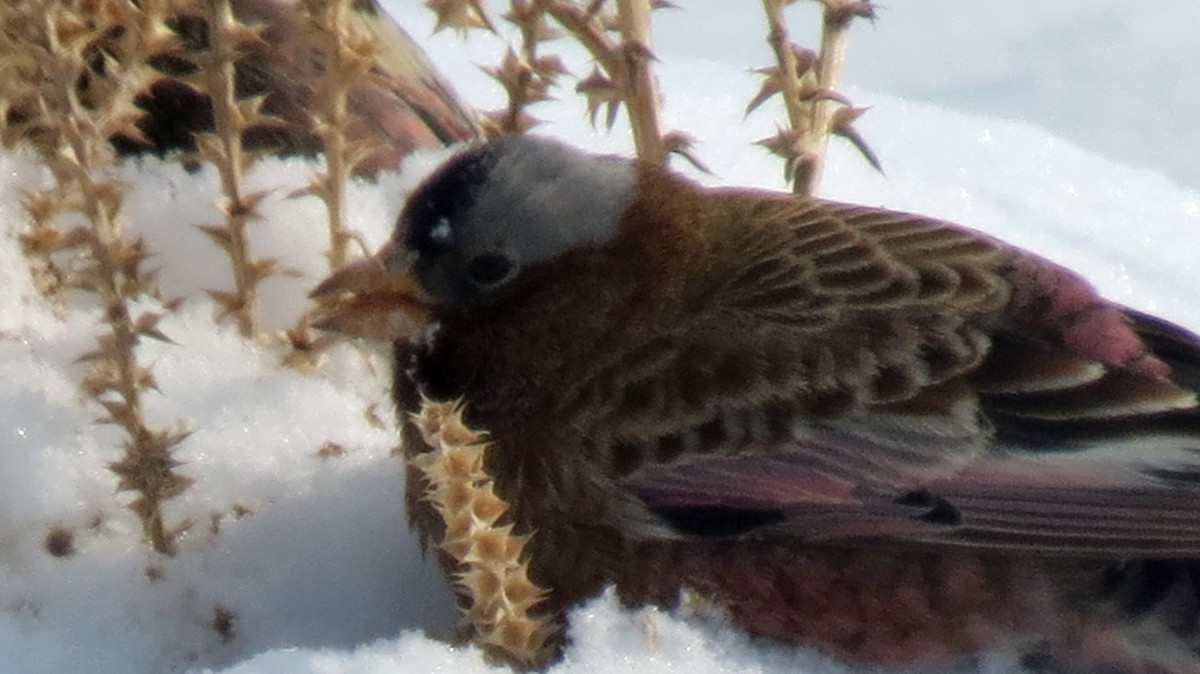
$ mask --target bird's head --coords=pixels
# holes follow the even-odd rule
[[[510,136],[462,151],[431,175],[413,194],[399,217],[392,239],[375,255],[344,267],[316,287],[311,296],[319,302],[318,324],[324,328],[372,338],[403,339],[432,315],[493,305],[506,297],[529,276],[528,272],[584,246],[606,244],[618,235],[623,214],[633,198],[636,166],[625,160],[588,155],[543,137]]]

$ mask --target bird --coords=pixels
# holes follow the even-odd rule
[[[541,609],[555,615],[610,586],[627,603],[675,606],[683,593],[704,599],[750,635],[812,647],[856,665],[914,668],[960,666],[992,650],[1007,652],[1038,672],[1195,673],[1200,665],[1200,338],[1181,326],[1105,299],[1078,273],[969,227],[921,215],[744,187],[704,187],[663,167],[616,156],[589,154],[550,138],[521,134],[472,145],[452,156],[410,195],[388,242],[375,254],[338,270],[312,291],[327,329],[392,342],[394,390],[407,457],[431,451],[411,419],[423,400],[462,401],[465,420],[491,438],[486,463],[515,531],[529,534],[530,578],[549,592]],[[410,523],[425,543],[436,545],[443,525],[425,497],[426,477],[409,468],[406,502]]]
[[[383,170],[400,170],[404,158],[419,149],[435,149],[481,136],[473,111],[460,101],[453,88],[405,30],[374,0],[355,0],[344,15],[352,31],[373,41],[372,66],[346,93],[348,119],[344,130],[348,139],[369,146],[354,170],[360,175],[373,177]],[[318,104],[314,83],[326,69],[326,57],[319,33],[309,28],[298,0],[234,0],[231,7],[238,21],[255,28],[258,39],[245,43],[236,64],[236,93],[242,98],[262,97],[262,110],[271,120],[249,126],[243,136],[247,149],[284,155],[315,155],[323,149],[312,113]],[[213,110],[208,95],[185,80],[196,75],[202,64],[196,59],[208,49],[208,27],[199,6],[178,9],[172,23],[179,36],[180,50],[154,58],[150,64],[163,75],[136,99],[145,114],[138,120],[139,138],[118,134],[111,140],[122,156],[152,153],[161,156],[177,150],[195,151],[195,134],[213,131]]]

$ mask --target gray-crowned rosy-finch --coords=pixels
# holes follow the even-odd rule
[[[808,644],[857,662],[909,666],[952,665],[983,649],[1012,648],[1036,669],[1072,672],[1200,672],[1200,339],[1177,326],[1104,300],[1074,272],[977,231],[922,216],[750,189],[706,189],[656,166],[585,154],[547,139],[511,136],[458,153],[413,194],[384,250],[335,274],[315,291],[335,329],[381,333],[396,340],[396,395],[402,412],[416,411],[421,396],[465,401],[466,419],[493,439],[486,461],[518,532],[536,532],[529,545],[532,579],[552,591],[544,608],[556,612],[612,583],[628,601],[670,604],[684,587],[712,600],[751,633]],[[443,523],[425,500],[425,478],[410,470],[407,507],[424,539],[438,538]],[[404,432],[410,456],[428,450],[410,423]]]

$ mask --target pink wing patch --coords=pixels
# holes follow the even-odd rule
[[[1168,365],[1149,352],[1141,338],[1133,331],[1122,309],[1100,298],[1090,284],[1069,270],[1028,255],[1023,255],[1016,258],[1005,275],[1012,287],[1010,310],[1016,322],[1038,329],[1054,329],[1062,344],[1076,355],[1110,366],[1124,368],[1151,378],[1166,379],[1172,371]]]

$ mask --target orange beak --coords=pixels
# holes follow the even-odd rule
[[[403,257],[398,255],[394,244],[389,242],[374,255],[343,266],[318,285],[309,295],[318,306],[310,313],[312,325],[318,329],[371,339],[394,341],[414,338],[428,318],[431,303]]]

